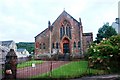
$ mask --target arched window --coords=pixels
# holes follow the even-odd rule
[[[63,33],[62,38],[65,34],[65,27],[63,27]]]
[[[60,29],[60,39],[62,39],[63,31],[62,30],[62,26]]]
[[[45,49],[45,43],[43,43],[43,49]]]
[[[69,34],[68,31],[69,33],[69,28],[67,26],[66,28],[66,35],[69,36]]]
[[[71,40],[71,28],[69,26],[69,37]]]
[[[58,49],[59,45],[60,44],[56,43],[56,49]]]
[[[40,43],[39,46],[40,50],[42,47],[42,45]]]
[[[61,26],[60,31],[60,38],[61,40],[63,36],[66,35],[71,39],[71,27],[69,26],[71,26],[69,21],[65,20],[64,20]]]
[[[52,48],[56,48],[54,46],[54,43],[52,43]]]
[[[76,48],[76,42],[74,42],[74,48]]]
[[[80,48],[81,44],[79,40],[78,44],[78,48]]]

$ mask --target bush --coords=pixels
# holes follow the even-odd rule
[[[108,39],[103,40],[98,44],[93,43],[88,50],[88,54],[89,66],[93,68],[102,69],[113,72],[114,71],[119,71],[118,69],[120,64],[119,59],[120,61],[120,35],[116,35],[118,36],[113,36]],[[115,70],[116,69],[118,70]]]
[[[37,59],[44,60],[50,60],[51,59],[51,55],[49,53],[45,53],[43,54],[39,54],[37,57]]]

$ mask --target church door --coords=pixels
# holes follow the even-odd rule
[[[69,43],[64,43],[63,46],[63,53],[70,53],[69,47]]]
[[[70,53],[70,43],[69,45],[70,42],[68,38],[64,38],[63,41],[63,53]]]

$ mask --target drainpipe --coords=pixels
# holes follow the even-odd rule
[[[81,46],[80,44],[81,48],[80,50],[82,51],[80,51],[82,55],[83,53],[83,28],[81,20],[81,18],[79,18],[80,23],[79,28],[80,26],[80,40]]]
[[[52,75],[52,58],[51,45],[51,41],[52,37],[51,39],[52,27],[50,21],[48,21],[48,24],[50,35],[49,48],[50,52],[49,50],[51,56],[50,67],[50,78]]]
[[[49,49],[50,55],[52,53],[51,50],[51,30],[52,32],[51,28],[51,24],[49,20],[48,23],[49,31],[50,35],[49,44]]]

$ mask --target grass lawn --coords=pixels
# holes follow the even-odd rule
[[[30,60],[32,61],[28,61],[20,63],[17,65],[17,68],[22,68],[32,66],[32,63],[39,64],[40,64],[44,61],[38,60]]]
[[[51,74],[51,77],[54,78],[71,78],[80,77],[91,73],[92,74],[102,74],[105,72],[102,70],[97,70],[88,68],[88,62],[86,61],[78,61],[76,62],[71,62],[62,66],[58,68],[53,70]],[[40,75],[33,76],[32,78],[49,78],[50,72]]]

